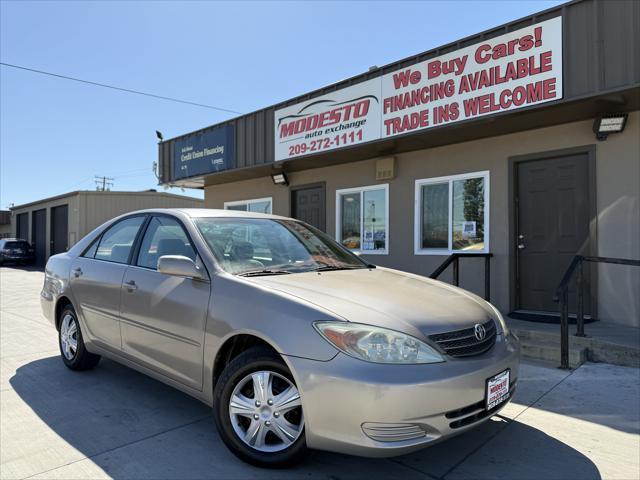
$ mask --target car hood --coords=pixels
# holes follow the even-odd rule
[[[305,300],[332,312],[337,316],[347,321],[369,324],[392,329],[416,336],[433,334],[462,329],[484,322],[496,316],[487,303],[469,292],[442,282],[407,273],[385,268],[378,267],[374,269],[363,269],[304,273],[287,275],[252,277],[251,281]]]

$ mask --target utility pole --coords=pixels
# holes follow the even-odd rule
[[[114,177],[98,176],[94,176],[94,180],[96,184],[96,191],[109,191],[114,185]]]

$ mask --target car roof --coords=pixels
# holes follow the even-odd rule
[[[288,218],[283,216],[268,214],[253,212],[247,212],[235,210],[214,209],[200,208],[159,208],[157,209],[149,209],[130,212],[126,215],[130,215],[144,213],[181,213],[193,218],[254,218],[277,219],[283,220]]]

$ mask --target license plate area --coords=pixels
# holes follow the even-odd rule
[[[509,397],[510,373],[510,369],[501,372],[486,380],[486,387],[485,406],[486,410],[490,410],[505,402]]]

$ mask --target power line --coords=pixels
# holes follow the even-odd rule
[[[135,173],[142,172],[146,172],[150,169],[146,168],[138,168],[136,169],[123,171],[113,172],[108,173],[113,176],[119,176],[119,175]]]
[[[113,180],[121,178],[126,178],[146,175],[146,173],[141,173],[149,170],[146,168],[142,169],[137,169],[112,173],[111,172],[112,177],[106,177],[106,180],[112,179]],[[96,182],[96,179],[99,178],[101,184],[103,176],[93,176],[85,177],[85,178],[69,186],[64,190],[70,190],[85,183],[92,181]]]
[[[114,177],[114,179],[130,178],[146,176],[150,176],[154,174],[150,171],[146,173],[142,173],[123,175],[119,175]]]
[[[241,114],[243,113],[233,110],[190,101],[149,93],[130,89],[102,83],[82,79],[50,72],[8,63],[0,62],[0,65],[21,70],[73,81],[101,87],[149,97],[153,98],[196,106],[215,110],[227,113]]]
[[[66,189],[66,190],[70,190],[78,186],[91,180],[93,178],[90,176],[82,180],[75,183],[67,188]]]

